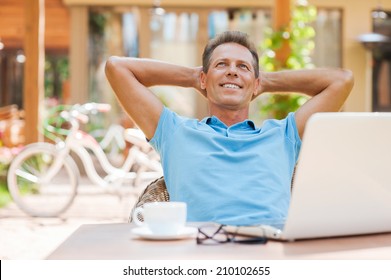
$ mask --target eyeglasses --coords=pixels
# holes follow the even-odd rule
[[[249,237],[238,235],[234,233],[228,233],[224,228],[224,224],[219,226],[207,226],[198,228],[198,234],[196,240],[197,244],[208,245],[213,245],[227,243],[229,242],[245,244],[263,244],[267,243],[267,238],[263,237]]]

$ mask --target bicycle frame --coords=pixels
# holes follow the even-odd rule
[[[133,144],[122,166],[118,167],[111,164],[110,159],[98,141],[91,135],[81,130],[80,125],[89,121],[88,114],[108,111],[108,104],[87,103],[82,105],[76,104],[69,108],[64,107],[59,116],[48,120],[49,132],[53,132],[53,139],[57,144],[45,142],[32,143],[24,147],[11,163],[7,175],[7,182],[10,193],[17,205],[26,213],[31,216],[44,217],[55,217],[64,212],[71,204],[77,194],[77,190],[80,177],[79,169],[72,156],[77,155],[81,161],[88,177],[97,187],[106,187],[110,192],[123,185],[125,180],[131,181],[131,185],[138,187],[141,179],[155,179],[163,174],[159,157],[147,143],[141,131],[135,130],[125,140]],[[106,139],[118,140],[121,133],[112,131],[105,134]],[[102,175],[96,168],[96,164],[94,155],[106,174]],[[133,171],[135,162],[137,166],[137,172]],[[62,137],[55,137],[57,132]],[[51,125],[52,121],[59,126]],[[55,114],[59,113],[56,107]]]
[[[90,135],[94,137],[96,140],[96,135],[95,137],[94,133],[98,134],[100,133],[104,134],[103,140],[99,141],[99,145],[103,148],[101,149],[105,149],[113,142],[114,142],[118,148],[122,150],[126,148],[126,143],[123,136],[125,129],[125,128],[120,125],[116,124],[113,124],[109,126],[108,130],[100,129],[96,131],[90,132]]]
[[[74,138],[72,133],[69,139],[67,139],[65,143],[68,148],[76,154],[78,155],[82,162],[86,172],[89,178],[95,183],[101,186],[105,186],[110,183],[112,183],[116,180],[125,179],[136,179],[136,173],[128,171],[134,163],[135,161],[133,154],[129,153],[129,155],[121,168],[117,168],[112,165],[107,158],[106,155],[97,141],[91,136],[81,131],[77,131]],[[95,168],[92,158],[87,149],[90,149],[95,156],[96,156],[99,163],[102,167],[104,171],[108,174],[104,179],[98,174]]]
[[[47,172],[45,177],[40,180],[46,182],[50,181],[57,173],[61,167],[66,157],[69,156],[71,151],[75,153],[81,160],[87,175],[92,182],[102,187],[106,187],[110,184],[121,184],[125,180],[135,179],[138,176],[136,172],[129,171],[138,158],[144,165],[148,157],[135,146],[131,148],[126,159],[120,168],[114,167],[109,161],[104,151],[99,143],[90,135],[79,129],[79,121],[86,122],[88,121],[88,117],[82,114],[75,117],[69,114],[68,118],[71,125],[71,129],[65,140],[65,141],[57,143],[56,147],[58,154],[53,164]],[[96,170],[93,160],[88,150],[90,150],[96,157],[100,165],[107,174],[103,179]],[[161,174],[161,170],[155,172],[156,175]],[[157,169],[155,164],[154,169]]]

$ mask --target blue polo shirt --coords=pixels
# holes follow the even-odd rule
[[[251,120],[247,120],[228,127],[215,116],[206,118],[201,121],[180,116],[165,107],[162,113],[155,134],[149,143],[160,153],[166,183],[171,201],[182,201],[188,204],[188,221],[211,221],[223,224],[238,225],[272,224],[284,222],[287,214],[290,198],[291,179],[295,165],[297,161],[301,143],[295,122],[294,113],[290,113],[286,119],[280,120],[266,120],[261,128],[257,128]]]

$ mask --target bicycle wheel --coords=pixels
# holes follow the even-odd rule
[[[58,216],[66,210],[72,203],[77,192],[79,172],[75,163],[70,156],[66,157],[59,171],[46,184],[41,180],[47,173],[57,154],[55,146],[48,143],[35,143],[27,146],[14,158],[10,165],[7,176],[7,180],[9,191],[16,204],[28,215],[36,217],[54,217]]]

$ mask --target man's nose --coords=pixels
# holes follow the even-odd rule
[[[237,76],[237,69],[236,65],[232,63],[233,64],[230,64],[227,70],[227,75],[233,75]]]

